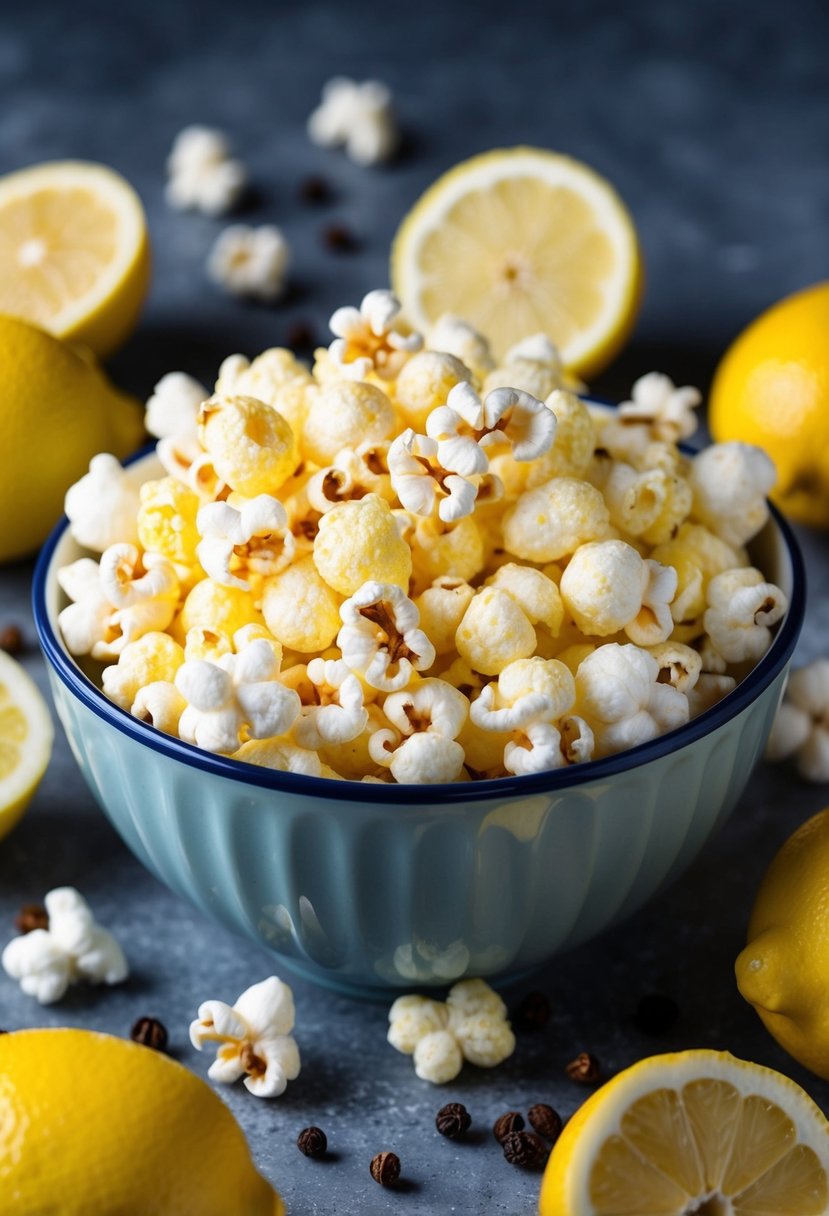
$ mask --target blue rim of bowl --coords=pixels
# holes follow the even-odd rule
[[[713,732],[747,708],[770,685],[791,658],[805,616],[806,576],[802,555],[792,529],[774,505],[769,503],[770,513],[785,542],[793,573],[789,607],[767,653],[729,695],[688,723],[650,741],[605,758],[540,773],[464,782],[433,784],[375,784],[343,779],[337,780],[278,771],[207,752],[139,721],[107,698],[65,652],[51,626],[46,606],[46,583],[52,557],[70,522],[64,514],[43,545],[34,570],[32,595],[34,621],[43,653],[64,685],[86,707],[117,730],[154,751],[208,773],[283,793],[311,796],[334,802],[389,803],[405,805],[513,800],[539,793],[553,793],[605,779],[665,756]],[[150,455],[156,448],[151,443],[124,461],[125,467]],[[597,405],[609,404],[591,397]]]

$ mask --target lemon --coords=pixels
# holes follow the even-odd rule
[[[640,297],[641,267],[637,236],[629,213],[610,184],[581,162],[550,151],[522,147],[492,151],[461,163],[431,186],[404,219],[393,244],[391,267],[392,284],[413,324],[426,329],[445,313],[457,314],[485,333],[498,357],[521,338],[542,331],[555,343],[569,372],[587,377],[603,368],[623,344],[633,326]]]
[[[143,208],[133,188],[113,170],[93,163],[67,161],[42,164],[0,177],[0,312],[27,319],[61,338],[82,342],[102,358],[120,345],[134,328],[149,283],[149,246]]]
[[[811,818],[791,835],[774,858],[760,885],[749,922],[748,943],[737,959],[735,967],[738,987],[743,997],[753,1005],[770,1033],[790,1055],[820,1076],[829,1080],[829,974],[826,963],[826,944],[829,939],[829,807]]]
[[[152,1049],[110,1036],[77,1029],[34,1029],[0,1036],[0,1214],[27,1216],[60,1212],[61,1216],[219,1216],[282,1216],[285,1209],[279,1196],[255,1170],[244,1135],[226,1105],[204,1082],[179,1064]]]
[[[712,1050],[694,1050],[646,1058],[614,1077],[583,1105],[566,1126],[551,1155],[543,1179],[539,1203],[540,1216],[773,1216],[824,1216],[829,1203],[829,1124],[808,1095],[790,1079],[772,1070]]]
[[[138,445],[144,433],[140,405],[116,390],[93,363],[44,331],[16,318],[0,316],[0,376],[4,390],[0,419],[0,561],[20,557],[37,548],[61,514],[65,490],[86,472],[92,455],[109,451],[121,458]]]
[[[771,496],[785,512],[800,523],[829,528],[829,282],[824,282],[794,294],[771,307],[746,328],[726,352],[715,374],[709,402],[709,425],[716,441],[740,440],[764,447],[777,466],[778,482]]]
[[[21,818],[45,771],[51,754],[53,738],[53,728],[49,710],[37,687],[19,663],[0,650],[0,838],[6,835]]]

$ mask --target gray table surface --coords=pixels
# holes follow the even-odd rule
[[[100,4],[5,6],[0,11],[0,173],[49,158],[99,158],[124,172],[139,189],[148,212],[155,257],[155,279],[139,331],[110,366],[116,380],[145,397],[160,374],[179,367],[209,380],[226,353],[256,351],[284,340],[292,322],[305,320],[322,336],[332,308],[386,282],[388,243],[404,211],[435,176],[460,158],[491,147],[533,142],[577,155],[613,179],[633,211],[643,242],[649,283],[640,322],[628,350],[593,387],[614,396],[652,366],[706,387],[720,351],[742,325],[771,301],[824,276],[829,266],[829,77],[825,70],[829,15],[818,3],[743,3],[538,5],[414,6],[242,3],[217,5]],[[294,980],[303,1072],[281,1100],[260,1102],[239,1087],[220,1090],[244,1128],[260,1169],[281,1188],[292,1216],[531,1212],[539,1179],[505,1163],[488,1129],[498,1113],[544,1099],[569,1116],[585,1095],[563,1075],[563,1065],[581,1048],[596,1053],[608,1075],[652,1051],[698,1046],[719,1047],[787,1071],[829,1111],[829,1085],[805,1073],[777,1047],[735,989],[733,968],[758,880],[783,838],[828,800],[826,788],[804,786],[785,768],[763,765],[727,825],[680,881],[624,925],[557,961],[507,998],[538,988],[549,994],[554,1012],[545,1032],[520,1037],[514,1058],[490,1074],[467,1067],[456,1082],[440,1090],[416,1079],[410,1061],[385,1044],[386,1006],[358,1003]],[[74,883],[125,945],[133,971],[127,984],[111,990],[75,988],[60,1005],[43,1010],[0,975],[0,1026],[70,1024],[125,1034],[140,1014],[158,1015],[170,1029],[173,1054],[203,1077],[210,1060],[189,1047],[186,1027],[204,998],[230,1000],[275,968],[265,952],[215,926],[161,886],[134,860],[93,803],[59,730],[52,763],[24,822],[0,847],[0,943],[11,937],[14,911],[56,885]],[[295,252],[290,292],[273,310],[239,304],[206,283],[203,260],[223,222],[171,212],[163,202],[164,160],[176,131],[194,120],[223,127],[250,168],[256,189],[241,218],[281,224]],[[394,89],[406,140],[395,165],[369,171],[309,144],[303,126],[325,80],[336,72],[383,79]],[[802,661],[824,651],[829,620],[829,538],[800,530],[810,573],[809,609],[797,656]],[[30,564],[0,570],[0,624],[22,623],[28,643],[25,665],[45,688],[29,610]],[[673,1031],[649,1038],[632,1021],[637,1001],[647,991],[669,994],[681,1008]],[[466,1102],[475,1123],[466,1143],[447,1142],[434,1133],[434,1113],[448,1099]],[[395,1193],[381,1191],[368,1175],[368,1160],[379,1149],[394,1149],[402,1158],[404,1183]],[[326,1162],[307,1161],[295,1149],[296,1132],[312,1122],[326,1129],[333,1154]],[[307,173],[322,174],[332,187],[331,203],[314,209],[297,200],[297,185]],[[352,254],[331,254],[320,239],[322,227],[344,222],[361,242]]]

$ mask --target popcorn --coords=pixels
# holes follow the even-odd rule
[[[328,322],[335,337],[329,348],[329,354],[344,375],[353,380],[364,380],[371,371],[384,379],[393,380],[401,371],[410,355],[422,347],[422,335],[404,326],[399,317],[401,306],[396,296],[388,290],[374,290],[365,295],[358,309],[350,306],[337,309]]]
[[[70,654],[77,656],[91,654],[94,649],[107,645],[118,636],[118,630],[111,626],[113,607],[106,598],[101,587],[98,563],[90,558],[82,558],[58,570],[57,577],[60,587],[72,602],[59,613],[58,622],[60,630]]]
[[[243,223],[226,227],[218,236],[209,254],[207,268],[210,278],[233,295],[253,298],[266,303],[275,301],[284,292],[286,271],[290,262],[290,248],[280,228],[267,224],[254,227]]]
[[[504,545],[510,554],[528,561],[551,562],[574,553],[580,545],[600,539],[608,533],[609,513],[601,493],[588,483],[573,478],[558,477],[522,495],[504,517]]]
[[[476,521],[470,516],[450,524],[434,518],[419,518],[415,520],[413,531],[409,538],[413,567],[413,573],[420,591],[441,576],[459,578],[469,582],[484,568],[485,556],[483,537]]]
[[[508,1021],[506,1007],[498,996],[482,979],[462,980],[451,988],[445,1003],[418,996],[401,996],[393,1003],[389,1012],[388,1042],[400,1052],[413,1055],[416,1073],[421,1079],[443,1085],[457,1076],[465,1059],[479,1067],[495,1067],[511,1055],[515,1047],[515,1039]]]
[[[363,166],[369,166],[388,160],[397,148],[398,134],[390,90],[379,81],[371,80],[360,83],[346,77],[334,77],[323,88],[321,104],[311,113],[308,122],[308,133],[312,143],[327,147],[344,146],[347,155],[356,163]]]
[[[522,390],[544,401],[554,390],[564,387],[565,376],[557,349],[542,332],[522,340],[507,351],[503,365],[489,372],[484,381],[484,391],[489,392],[500,387],[507,386]]]
[[[696,431],[698,423],[694,410],[701,404],[702,398],[699,390],[691,386],[677,387],[668,376],[655,372],[651,372],[635,381],[631,393],[631,399],[620,404],[618,414],[623,424],[640,424],[647,427],[650,437],[673,443],[691,436]]]
[[[573,393],[555,388],[546,398],[545,403],[556,419],[555,441],[548,451],[532,463],[527,472],[527,488],[532,489],[555,477],[583,477],[590,465],[596,445],[596,428],[587,406]]]
[[[163,732],[174,736],[178,736],[181,717],[188,704],[172,681],[157,680],[139,688],[130,707],[130,712],[133,716]]]
[[[687,519],[692,507],[692,492],[688,482],[662,469],[649,469],[641,473],[623,461],[614,464],[603,487],[604,497],[609,509],[612,524],[632,537],[640,538],[650,544],[664,543],[675,537],[681,524]]]
[[[196,379],[183,372],[171,372],[164,375],[156,384],[153,393],[146,402],[145,425],[148,432],[159,439],[169,437],[179,438],[186,435],[196,436],[199,407],[210,394],[207,389]]]
[[[368,722],[368,713],[363,704],[363,689],[359,679],[353,675],[343,660],[325,660],[316,657],[306,667],[307,676],[314,689],[314,704],[304,704],[293,729],[294,738],[301,747],[311,749],[350,742],[363,732]]]
[[[364,498],[339,504],[320,519],[318,533],[314,542],[314,561],[321,576],[329,586],[344,596],[351,596],[369,580],[375,584],[387,582],[406,589],[412,569],[412,557],[409,547],[401,536],[388,503],[374,493]]]
[[[424,428],[429,414],[435,409],[445,403],[449,394],[459,383],[471,381],[472,373],[460,360],[448,352],[431,350],[423,350],[412,355],[400,370],[395,386],[395,396],[398,408],[406,425],[416,430]]]
[[[185,653],[182,647],[165,632],[153,631],[124,646],[115,665],[106,667],[102,674],[102,687],[106,695],[118,705],[129,711],[143,688],[159,681],[172,682],[178,669],[185,662]]]
[[[213,396],[203,403],[199,416],[199,439],[212,458],[218,474],[235,492],[251,498],[261,494],[275,494],[294,471],[299,461],[296,439],[287,422],[276,410],[255,398],[243,396]]]
[[[451,314],[444,313],[427,333],[427,350],[449,354],[467,367],[478,380],[482,381],[487,373],[495,368],[495,364],[487,339],[472,326],[460,318]]]
[[[555,435],[556,417],[539,399],[521,390],[508,387],[494,389],[482,400],[468,383],[462,381],[450,391],[446,403],[431,412],[426,421],[426,434],[437,442],[437,457],[442,467],[465,476],[483,473],[489,468],[485,449],[493,445],[508,444],[515,459],[520,462],[533,460],[550,449]]]
[[[202,507],[197,517],[197,527],[203,538],[197,548],[197,556],[205,572],[217,583],[249,590],[251,574],[261,577],[278,572],[290,564],[295,556],[295,540],[288,528],[287,514],[282,504],[270,495],[262,494],[243,503],[239,510],[226,502],[214,502]],[[248,577],[242,577],[234,571],[242,570]]]
[[[277,1097],[285,1091],[288,1082],[296,1079],[300,1071],[300,1053],[291,1032],[294,1028],[295,1012],[292,989],[274,975],[245,990],[232,1007],[220,1001],[212,1000],[204,1002],[199,1006],[197,1019],[190,1024],[190,1039],[194,1047],[201,1051],[210,1043],[221,1044],[207,1074],[214,1081],[232,1083],[244,1076],[244,1085],[254,1095],[265,1098]]]
[[[414,671],[429,669],[435,658],[434,647],[418,625],[419,615],[416,607],[397,585],[368,581],[341,605],[340,613],[343,624],[337,636],[337,644],[347,667],[358,674],[372,687],[387,692],[395,692],[407,687]]]
[[[489,585],[494,586],[504,591],[513,598],[533,625],[543,624],[553,637],[557,636],[563,623],[564,607],[559,588],[548,575],[532,567],[522,566],[512,562],[502,565],[488,581]]]
[[[821,783],[829,782],[829,659],[819,658],[793,671],[789,679],[785,698],[778,710],[766,748],[766,758],[774,762],[794,756],[798,773],[806,780]]]
[[[560,592],[564,605],[579,628],[586,634],[603,637],[625,630],[639,645],[652,645],[667,639],[674,625],[669,606],[677,587],[676,571],[651,560],[644,560],[633,547],[618,539],[584,544],[576,550],[561,578]]]
[[[463,767],[464,753],[462,746],[455,741],[466,719],[468,702],[465,697],[451,685],[439,679],[426,679],[401,692],[394,692],[384,701],[383,712],[394,729],[379,729],[371,737],[368,750],[376,763],[389,768],[396,781],[408,783],[438,783],[458,780]]]
[[[380,443],[391,435],[394,425],[394,409],[388,396],[375,385],[363,382],[336,381],[310,399],[305,419],[302,440],[306,455],[318,465],[329,465],[342,449],[355,447],[364,442]]]
[[[512,661],[531,656],[536,648],[536,633],[525,613],[513,597],[498,587],[484,587],[477,592],[466,611],[456,634],[457,653],[475,670],[487,674],[496,675]]]
[[[752,567],[724,571],[710,580],[707,595],[708,607],[704,615],[704,626],[714,651],[727,662],[758,661],[766,652],[771,642],[771,627],[781,619],[788,606],[787,598],[780,588],[764,580],[760,571]]]
[[[554,659],[546,660],[534,657],[511,662],[501,672],[496,683],[486,685],[470,706],[470,717],[475,724],[486,730],[499,731],[512,731],[534,722],[552,722],[567,714],[573,707],[576,695],[573,677],[565,665]]]
[[[204,450],[196,435],[185,434],[181,436],[167,436],[160,439],[156,445],[156,454],[166,473],[182,483],[199,497],[199,501],[212,501],[226,494],[227,488],[216,472],[212,459]]]
[[[285,348],[275,347],[264,351],[252,361],[240,354],[231,355],[224,359],[220,367],[214,390],[217,396],[251,396],[279,410],[277,399],[284,387],[298,382],[304,385],[312,385],[313,379],[303,364],[299,362],[291,351]]]
[[[322,515],[341,502],[363,498],[369,493],[375,493],[390,503],[395,502],[395,494],[387,464],[389,445],[383,442],[377,443],[370,442],[361,443],[356,449],[346,448],[336,454],[332,464],[319,470],[311,475],[305,485],[305,495],[311,508]]]
[[[195,563],[199,536],[196,526],[196,517],[200,504],[198,495],[173,476],[158,480],[145,482],[139,490],[140,504],[137,519],[138,538],[145,551],[161,554],[176,565],[191,566]]]
[[[339,778],[339,774],[330,769],[322,763],[317,752],[306,749],[287,742],[283,739],[249,740],[233,755],[234,759],[272,769],[276,771],[288,772],[316,778]]]
[[[248,593],[237,587],[223,585],[210,578],[205,578],[195,584],[186,597],[177,621],[182,637],[187,636],[192,629],[200,627],[231,637],[244,626],[250,624],[261,624],[262,618]]]
[[[659,664],[658,681],[667,684],[686,694],[693,690],[700,678],[703,664],[701,655],[691,647],[678,643],[667,641],[650,647],[650,652]]]
[[[670,685],[658,682],[659,664],[653,655],[633,644],[622,645],[611,643],[599,647],[580,664],[575,677],[578,713],[588,722],[594,732],[597,756],[605,756],[637,745],[684,724],[689,718],[688,701],[684,694]]]
[[[49,919],[48,929],[37,929],[13,939],[5,948],[2,955],[2,966],[11,978],[19,981],[23,992],[34,997],[42,1004],[55,1003],[62,998],[70,984],[85,980],[94,983],[117,984],[128,977],[128,965],[120,946],[109,932],[96,923],[88,905],[78,891],[69,886],[49,891],[44,900]]]
[[[455,634],[462,618],[475,593],[474,589],[463,580],[445,576],[435,580],[431,587],[426,588],[414,601],[419,612],[422,629],[433,644],[437,656],[453,653],[455,646]]]
[[[334,640],[340,628],[340,597],[321,576],[312,557],[308,556],[299,560],[278,574],[267,579],[263,589],[262,611],[269,630],[285,646],[305,655],[325,650]]]
[[[693,687],[689,688],[686,694],[689,704],[691,720],[695,718],[716,704],[736,687],[736,680],[728,675],[703,672],[699,677]]]
[[[448,473],[441,467],[438,454],[440,444],[434,439],[417,434],[409,427],[394,440],[389,449],[389,466],[392,486],[403,508],[421,516],[432,516],[437,506],[437,516],[446,523],[453,523],[470,515],[473,511],[478,490],[476,483],[456,473]]]
[[[198,210],[212,216],[221,215],[232,209],[242,196],[247,185],[247,173],[242,163],[231,157],[228,143],[222,133],[214,129],[193,125],[182,130],[176,138],[167,161],[168,179],[166,190],[166,198],[169,205],[179,210]]]
[[[65,495],[64,510],[69,520],[69,531],[78,543],[99,554],[118,541],[135,542],[138,538],[136,518],[139,504],[139,493],[127,473],[113,455],[103,453],[93,457],[89,465],[89,472],[69,488]]]
[[[265,639],[256,638],[238,654],[223,655],[216,663],[206,660],[188,660],[176,672],[175,685],[188,704],[179,721],[179,734],[182,739],[219,754],[233,754],[247,738],[262,739],[285,734],[300,713],[301,704],[297,693],[278,681],[278,664],[272,648]]]
[[[761,448],[747,444],[734,442],[713,445],[697,455],[693,460],[690,475],[695,517],[729,544],[739,546],[758,533],[769,517],[766,497],[776,482],[776,472],[773,462]]]

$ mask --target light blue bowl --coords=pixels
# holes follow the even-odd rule
[[[684,870],[735,805],[761,753],[779,702],[805,609],[805,577],[796,540],[776,511],[751,550],[755,561],[789,595],[790,607],[767,654],[741,684],[719,704],[677,731],[613,757],[549,773],[454,785],[390,786],[323,780],[267,770],[203,752],[143,724],[107,700],[64,649],[56,624],[60,601],[56,570],[82,554],[62,520],[43,549],[34,578],[34,614],[56,706],[75,757],[96,799],[130,848],[152,873],[211,917],[275,952],[285,966],[318,983],[353,994],[387,993],[389,989],[444,985],[464,975],[509,979],[592,937],[629,914]],[[146,478],[151,456],[134,466]]]

